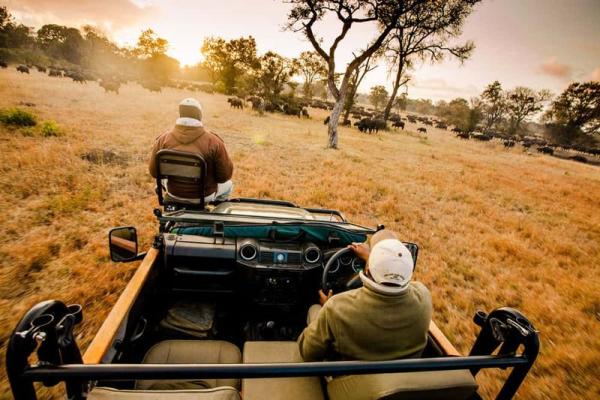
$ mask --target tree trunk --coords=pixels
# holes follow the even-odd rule
[[[330,90],[336,101],[330,115],[330,119],[328,125],[328,148],[338,149],[338,132],[337,130],[339,122],[339,118],[343,110],[348,93],[351,76],[355,73],[356,67],[353,69],[348,67],[345,72],[341,83],[339,89],[335,86],[334,75],[330,72],[328,79],[328,83]]]
[[[403,72],[403,62],[399,62],[399,67],[394,84],[393,89],[388,102],[385,108],[384,113],[384,121],[388,122],[387,121],[389,118],[390,113],[399,88],[401,79]]]
[[[351,88],[350,93],[347,94],[347,99],[353,99],[356,95],[357,90],[356,83],[354,83],[354,84]],[[346,108],[344,115],[343,121],[349,120],[349,116],[351,112],[351,110],[354,104],[353,100],[349,107]],[[344,101],[345,106],[348,101]]]
[[[338,149],[338,134],[337,130],[338,128],[339,118],[342,112],[345,101],[344,98],[346,96],[341,96],[336,102],[331,113],[329,122],[328,127],[328,148]]]

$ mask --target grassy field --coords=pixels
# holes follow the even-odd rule
[[[600,393],[600,168],[535,154],[530,156],[518,148],[506,150],[499,144],[458,141],[448,133],[434,130],[425,138],[413,133],[415,126],[409,124],[408,130],[368,136],[350,128],[341,128],[340,150],[326,150],[325,112],[311,109],[312,119],[305,120],[279,115],[259,116],[249,110],[231,111],[223,95],[194,94],[204,105],[205,124],[225,140],[235,164],[235,196],[278,198],[304,205],[339,209],[355,222],[372,226],[380,222],[421,247],[416,277],[432,290],[435,320],[463,353],[469,350],[477,330],[471,319],[476,309],[488,310],[504,305],[520,308],[541,332],[542,350],[537,363],[517,396],[521,399],[595,399]],[[36,72],[22,76],[12,69],[0,70],[0,108],[18,106],[21,101],[36,104],[27,108],[43,120],[55,120],[65,135],[61,137],[24,136],[23,131],[0,127],[0,205],[5,214],[0,223],[0,336],[2,355],[10,332],[21,314],[37,301],[50,298],[83,303],[85,320],[79,335],[80,346],[85,349],[138,264],[112,264],[107,257],[106,236],[108,229],[118,225],[136,225],[143,245],[149,244],[157,226],[151,211],[156,205],[152,181],[147,172],[147,159],[153,139],[172,125],[177,115],[177,102],[193,93],[175,89],[153,94],[132,83],[121,88],[121,95],[107,94],[95,83],[79,85],[65,79],[50,78]],[[488,394],[497,388],[496,374],[484,374],[482,391]],[[115,150],[117,158],[99,162],[92,156],[104,150]],[[0,397],[10,397],[4,369],[0,368]]]

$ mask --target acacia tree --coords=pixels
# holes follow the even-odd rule
[[[350,81],[357,68],[369,57],[375,53],[384,43],[397,24],[398,19],[403,15],[411,12],[426,0],[288,0],[293,6],[288,16],[288,29],[303,32],[316,51],[325,61],[328,69],[327,74],[329,91],[336,101],[330,116],[328,127],[328,148],[338,148],[338,123],[348,93]],[[356,53],[346,67],[341,82],[337,85],[335,81],[336,65],[336,52],[340,44],[354,26],[367,24],[372,22],[376,27],[376,35],[360,52]],[[315,24],[330,15],[341,23],[341,29],[327,50],[325,48],[321,39],[315,35]]]
[[[379,111],[387,102],[389,97],[389,94],[386,89],[383,85],[378,85],[373,87],[372,87],[370,91],[369,98],[370,103],[375,107],[375,111]]]
[[[433,63],[442,61],[447,55],[454,56],[462,63],[470,56],[474,48],[473,42],[468,41],[463,44],[453,45],[448,43],[462,34],[462,27],[466,19],[471,13],[474,6],[481,0],[429,0],[418,5],[409,12],[401,15],[392,34],[385,44],[386,54],[390,68],[390,73],[395,75],[391,95],[384,111],[384,119],[387,120],[400,87],[406,84],[411,79],[405,75],[412,65],[412,58],[416,58]]]
[[[295,59],[295,68],[302,74],[304,81],[302,88],[302,92],[305,98],[310,99],[313,97],[313,85],[316,80],[326,75],[327,71],[327,67],[322,58],[316,52],[310,51],[305,51],[300,54],[299,59]]]
[[[562,125],[570,129],[577,129],[587,134],[600,134],[600,82],[591,82],[582,83],[576,82],[571,84],[552,104],[545,116],[551,122]]]
[[[550,100],[553,95],[547,90],[536,91],[530,88],[524,87],[516,87],[516,88],[508,92],[506,97],[507,101],[507,110],[510,117],[509,134],[512,136],[519,132],[522,123],[543,109],[544,103]]]
[[[483,117],[485,121],[485,129],[488,130],[495,126],[502,121],[505,115],[507,105],[505,96],[503,90],[499,81],[495,81],[488,85],[481,95]]]
[[[32,44],[33,43],[33,39],[31,35],[31,28],[28,27],[22,24],[17,24],[14,19],[5,6],[0,6],[0,48],[17,48]]]
[[[285,86],[296,72],[296,63],[292,60],[286,58],[274,52],[269,51],[259,58],[259,67],[255,73],[255,81],[262,96],[273,102],[278,99]]]
[[[456,127],[465,132],[470,132],[469,128],[470,112],[469,102],[463,98],[456,98],[447,103],[443,103],[439,102],[436,108],[438,116],[444,119],[445,122]]]
[[[399,112],[402,111],[406,110],[408,101],[407,97],[407,93],[403,93],[398,97],[396,98],[394,102],[394,106],[396,109],[397,113],[401,113]]]
[[[147,29],[140,34],[138,41],[134,50],[138,57],[145,58],[149,58],[165,54],[168,49],[168,42],[166,39],[158,37],[158,35],[151,29]]]
[[[208,68],[214,81],[222,83],[225,93],[230,94],[234,92],[237,82],[253,69],[258,67],[258,62],[256,44],[255,40],[251,35],[247,38],[243,37],[227,41],[223,38],[213,37],[205,39],[201,48],[201,52],[205,57],[204,65]]]

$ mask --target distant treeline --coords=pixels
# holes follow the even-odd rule
[[[208,75],[200,68],[180,68],[179,62],[166,54],[168,43],[165,39],[159,38],[151,29],[142,32],[135,47],[121,47],[108,39],[106,35],[93,26],[87,25],[80,29],[54,24],[47,24],[36,30],[15,21],[5,6],[0,8],[0,61],[62,69],[94,72],[101,77],[119,76],[128,79],[144,79],[156,81],[165,81],[173,77],[201,80],[208,80]]]
[[[549,90],[536,90],[526,87],[517,87],[511,90],[504,90],[500,82],[496,81],[487,86],[481,94],[468,100],[464,98],[456,98],[448,102],[443,100],[434,103],[428,99],[410,99],[404,94],[399,96],[394,103],[396,110],[436,116],[447,125],[451,125],[466,133],[477,132],[513,139],[517,139],[533,134],[545,136],[557,145],[579,145],[597,147],[600,137],[600,82],[573,83],[555,99]],[[379,112],[389,97],[384,86],[372,87],[368,100]],[[538,123],[531,120],[542,113]]]
[[[111,41],[100,30],[88,25],[80,29],[52,24],[45,25],[37,30],[16,22],[5,7],[0,7],[0,62],[10,62],[81,71],[102,79],[135,80],[149,82],[159,86],[172,84],[173,79],[211,82],[213,91],[242,97],[259,96],[269,103],[293,102],[298,88],[304,98],[309,100],[316,96],[324,100],[328,100],[327,65],[321,56],[315,52],[304,51],[296,58],[286,58],[271,50],[259,56],[255,39],[251,36],[228,40],[217,37],[206,38],[200,46],[205,62],[182,68],[177,60],[167,55],[168,42],[149,29],[142,32],[135,47],[121,47]],[[351,80],[344,108],[345,121],[356,103],[366,98],[385,121],[389,119],[391,104],[399,112],[406,111],[434,115],[465,132],[481,131],[499,134],[508,138],[527,136],[532,126],[537,133],[544,133],[558,144],[577,144],[596,145],[600,131],[600,82],[573,83],[552,102],[552,94],[546,90],[537,91],[526,87],[504,90],[498,81],[491,83],[480,95],[469,100],[462,98],[434,103],[427,99],[410,100],[406,95],[390,96],[384,85],[372,87],[368,96],[358,94],[357,89],[365,75],[376,67],[376,63],[385,58],[381,53],[368,58],[356,71]],[[399,80],[405,85],[411,77],[402,73],[393,87],[397,91]],[[545,110],[541,124],[531,122],[534,116]],[[470,44],[463,49],[465,57],[472,48]],[[297,76],[301,82],[294,81]]]

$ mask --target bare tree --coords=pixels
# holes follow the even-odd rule
[[[294,5],[288,16],[288,29],[295,31],[303,32],[318,54],[326,61],[328,69],[328,84],[330,92],[335,100],[328,127],[328,148],[338,148],[338,123],[348,92],[350,80],[358,67],[370,56],[376,52],[384,43],[397,24],[399,19],[406,13],[410,13],[420,5],[424,4],[427,0],[287,0]],[[339,46],[353,26],[369,23],[376,24],[377,33],[364,49],[357,53],[346,67],[343,77],[338,86],[334,79],[336,68],[336,52]],[[324,47],[322,39],[317,37],[314,30],[317,22],[322,20],[327,16],[332,16],[340,21],[342,25],[340,32],[335,38],[327,52]]]
[[[462,34],[462,27],[466,18],[470,15],[474,6],[481,0],[431,0],[414,7],[410,13],[405,13],[398,19],[396,27],[385,44],[387,58],[390,65],[390,73],[396,72],[391,95],[384,111],[384,119],[387,120],[400,87],[406,84],[411,79],[405,75],[407,71],[412,65],[412,58],[417,58],[423,61],[440,62],[448,55],[454,56],[462,62],[470,56],[474,48],[473,42],[468,41],[463,44],[453,45],[448,43]]]

